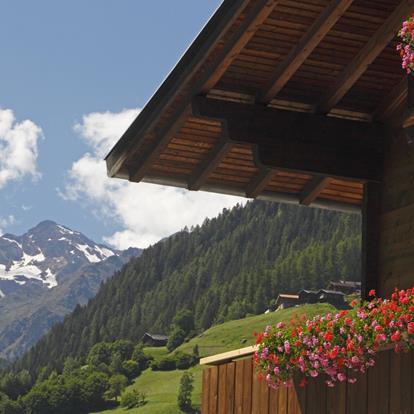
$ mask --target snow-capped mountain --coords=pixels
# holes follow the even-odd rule
[[[116,250],[104,245],[95,243],[81,233],[51,221],[44,221],[21,236],[9,234],[0,235],[0,315],[0,357],[14,358],[26,350],[57,321],[74,309],[77,304],[84,304],[96,294],[101,282],[109,277],[133,256],[139,255],[139,249],[129,249],[125,251]]]

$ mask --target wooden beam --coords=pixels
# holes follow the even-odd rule
[[[406,128],[410,127],[414,125],[414,109],[408,109],[405,100],[403,105],[398,107],[398,109],[391,118],[387,119],[387,124],[388,124],[395,129]]]
[[[348,65],[323,97],[316,109],[316,112],[324,113],[328,113],[346,94],[361,76],[372,62],[374,61],[394,37],[403,20],[414,10],[414,0],[403,0],[375,34],[370,39],[368,43],[361,49],[356,57]]]
[[[407,108],[410,109],[414,109],[414,77],[412,73],[410,73],[407,77]]]
[[[177,88],[183,87],[185,77],[195,76],[198,69],[204,68],[192,84],[190,89],[195,92],[208,91],[212,82],[226,70],[226,65],[229,65],[234,57],[253,35],[257,27],[272,11],[279,0],[237,0],[229,10],[233,10],[233,16],[229,15],[219,22],[210,42],[201,43],[202,49],[194,51],[196,64],[192,68],[188,63],[186,68],[181,60],[176,67],[183,66],[182,78],[177,83]],[[169,117],[170,121],[166,122],[162,128],[156,132],[152,142],[130,171],[130,180],[138,182],[144,177],[149,167],[165,148],[173,135],[179,128],[184,118],[183,113],[185,106],[189,103],[184,101],[183,104],[172,108],[173,114]],[[236,19],[235,10],[239,13],[250,4],[252,4],[241,24],[219,52],[214,54],[211,60],[203,63],[219,38],[225,36],[231,25]],[[116,170],[120,166],[119,159],[114,166],[112,159],[120,156],[109,154],[107,161],[110,173],[116,177]],[[160,99],[166,101],[172,97],[166,95]],[[122,159],[123,163],[128,155],[124,154]],[[164,87],[164,83],[159,91]],[[144,110],[148,111],[147,106]]]
[[[164,128],[162,132],[161,139],[157,140],[150,144],[144,153],[140,157],[136,165],[131,167],[129,173],[129,180],[135,182],[140,182],[147,173],[154,161],[167,146],[171,139],[181,128],[188,116],[189,112],[189,108],[187,108],[175,121]]]
[[[299,197],[300,201],[300,204],[308,206],[312,204],[316,200],[320,194],[327,186],[330,182],[330,177],[316,176],[305,186],[301,193]]]
[[[257,28],[266,20],[280,1],[281,0],[260,0],[253,3],[252,7],[248,14],[245,18],[242,23],[232,36],[230,41],[225,44],[221,53],[221,61],[209,77],[201,89],[201,93],[207,93],[212,89],[228,68],[240,52],[253,36],[256,32]]]
[[[364,187],[364,201],[362,211],[362,257],[361,294],[363,299],[368,299],[369,290],[378,288],[379,268],[378,264],[380,225],[380,185],[376,183],[366,183]],[[381,296],[381,291],[377,293]]]
[[[193,115],[222,121],[224,133],[232,143],[248,143],[256,146],[258,164],[263,167],[336,177],[366,181],[381,181],[386,131],[382,124],[360,122],[312,114],[289,111],[257,105],[248,105],[199,97],[192,101]]]
[[[219,165],[222,160],[228,153],[232,146],[230,142],[224,138],[220,140],[219,145],[216,145],[207,158],[201,165],[194,174],[192,178],[189,180],[188,187],[189,190],[197,191],[204,185],[212,171]]]
[[[353,0],[332,0],[326,8],[310,27],[299,43],[297,45],[282,62],[278,67],[274,75],[271,80],[259,95],[257,101],[261,103],[269,103],[282,89],[307,58],[348,8],[352,4]]]
[[[246,198],[255,198],[259,196],[274,177],[278,171],[272,169],[262,168],[257,175],[249,184],[246,190]]]
[[[401,107],[407,98],[407,80],[405,76],[391,91],[382,101],[374,113],[373,118],[378,120],[385,121],[389,119],[396,113],[397,109]]]
[[[200,359],[200,365],[220,365],[233,360],[246,357],[254,354],[258,349],[258,345],[253,345],[255,346],[250,346],[243,348],[231,351],[226,352],[219,354],[203,358]]]

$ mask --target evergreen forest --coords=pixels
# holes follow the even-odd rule
[[[83,307],[78,306],[73,313],[60,322],[14,365],[15,372],[27,369],[37,376],[42,369],[61,371],[67,357],[83,360],[95,344],[123,339],[138,343],[144,332],[184,335],[172,322],[178,313],[189,312],[193,315],[191,332],[185,332],[185,336],[190,337],[218,323],[264,312],[281,292],[295,292],[303,288],[324,288],[330,280],[358,280],[360,276],[360,219],[358,215],[258,201],[252,201],[243,206],[239,205],[230,210],[225,210],[216,218],[207,220],[200,226],[184,230],[144,250],[141,256],[133,259],[102,285],[96,297]]]

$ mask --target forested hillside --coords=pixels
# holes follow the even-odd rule
[[[133,259],[102,286],[97,296],[84,307],[77,307],[74,312],[58,325],[15,365],[17,369],[27,368],[37,373],[43,365],[59,369],[67,356],[83,357],[96,342],[111,341],[121,338],[138,341],[144,331],[167,333],[174,317],[179,310],[187,308],[194,313],[195,329],[201,331],[218,322],[242,317],[249,313],[262,313],[279,292],[294,291],[303,288],[323,288],[328,281],[341,278],[358,279],[360,274],[360,218],[356,215],[348,215],[329,211],[254,201],[244,207],[238,206],[195,228],[183,231],[145,250],[140,258]]]

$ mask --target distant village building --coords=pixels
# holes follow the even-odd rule
[[[342,292],[325,289],[322,289],[317,291],[307,290],[302,290],[295,294],[279,294],[279,295],[276,301],[276,310],[284,309],[304,304],[328,303],[338,308],[343,308],[347,306],[345,300],[345,294]]]
[[[166,346],[168,341],[168,336],[157,334],[145,333],[142,338],[141,341],[143,344],[154,347],[159,347]]]
[[[304,290],[302,290],[298,293],[301,304],[313,304],[318,302],[318,291]]]
[[[328,286],[328,290],[337,291],[342,292],[348,295],[355,293],[360,293],[361,291],[361,282],[349,281],[339,280],[341,281],[331,281]]]
[[[300,300],[299,299],[299,295],[295,294],[279,294],[277,298],[275,306],[276,306],[276,310],[284,309],[292,307],[301,304]]]
[[[318,303],[328,303],[338,308],[342,308],[346,306],[345,297],[346,295],[342,292],[335,291],[322,289],[318,293]]]

